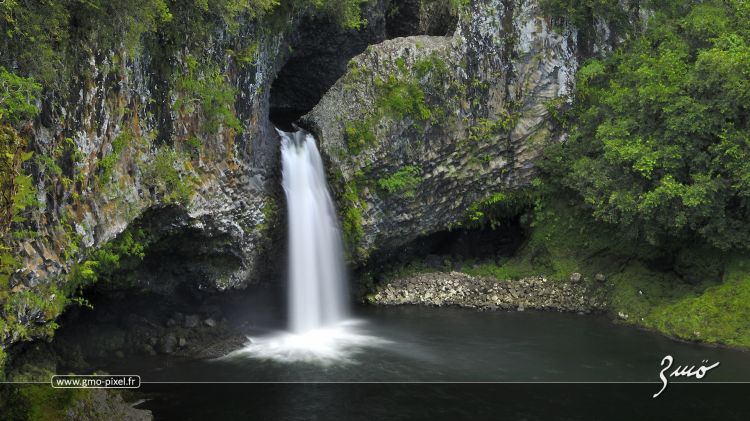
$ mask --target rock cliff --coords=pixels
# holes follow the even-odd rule
[[[37,194],[9,247],[19,259],[9,279],[0,332],[0,353],[14,342],[48,335],[67,300],[107,265],[132,271],[124,283],[101,286],[171,294],[183,282],[196,290],[225,290],[272,278],[283,244],[284,204],[280,196],[278,138],[268,117],[272,107],[298,112],[317,104],[299,123],[317,134],[336,195],[352,262],[363,263],[374,250],[392,250],[417,237],[459,225],[470,206],[498,192],[523,190],[534,178],[534,161],[547,143],[561,140],[551,116],[568,100],[580,54],[576,30],[565,24],[553,25],[535,0],[411,1],[395,2],[377,0],[362,7],[367,29],[334,29],[314,39],[315,25],[334,25],[329,20],[307,20],[299,10],[282,10],[268,20],[249,18],[236,28],[218,27],[199,48],[164,52],[166,41],[157,39],[134,48],[107,50],[85,47],[67,92],[46,91],[37,120],[20,130],[37,158],[25,164]],[[307,85],[305,62],[322,51],[333,65],[310,73],[330,81],[308,86],[301,101],[294,101],[293,87]],[[318,97],[334,79],[334,84],[318,102]]]
[[[575,30],[571,28],[554,28],[535,1],[482,0],[473,2],[461,11],[453,36],[413,36],[394,39],[372,46],[351,61],[348,70],[302,121],[318,135],[322,150],[328,158],[332,181],[339,194],[343,224],[354,260],[363,261],[375,249],[397,247],[419,236],[450,228],[462,221],[471,205],[501,191],[517,190],[529,185],[534,175],[534,161],[547,143],[558,141],[551,114],[568,100],[578,62]]]

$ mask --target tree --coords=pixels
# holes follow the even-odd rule
[[[589,61],[579,71],[573,109],[568,116],[570,139],[563,145],[549,151],[544,165],[553,180],[581,196],[584,207],[600,220],[620,225],[629,233],[659,244],[674,239],[699,238],[723,249],[750,247],[750,89],[750,7],[743,1],[708,1],[700,3],[685,0],[660,6],[655,2],[655,13],[642,36],[632,40],[607,59]]]

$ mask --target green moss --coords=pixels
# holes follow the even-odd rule
[[[469,206],[463,222],[458,225],[468,227],[480,227],[489,225],[493,229],[510,218],[519,215],[534,205],[537,195],[533,188],[525,188],[525,189],[497,192],[482,200],[475,202]]]
[[[408,165],[401,168],[397,171],[385,177],[383,177],[377,180],[377,184],[379,188],[390,194],[400,193],[405,197],[413,197],[415,194],[415,190],[422,180],[422,170],[418,166]]]
[[[186,161],[174,149],[168,146],[162,146],[157,151],[152,161],[148,163],[144,171],[144,177],[147,185],[156,187],[162,195],[162,201],[166,204],[171,204],[175,203],[186,204],[189,200],[193,193],[192,180],[188,174],[183,174],[185,169]]]
[[[395,74],[391,74],[385,79],[381,79],[376,82],[379,93],[376,104],[379,109],[384,115],[397,119],[401,119],[409,117],[416,121],[422,121],[429,120],[432,116],[432,112],[425,102],[425,93],[418,81],[408,77],[403,77],[399,78]]]
[[[410,69],[404,57],[399,57],[394,61],[395,67],[392,73],[384,77],[374,77],[375,91],[375,107],[358,120],[344,123],[345,138],[349,152],[353,155],[357,155],[367,148],[378,144],[375,129],[385,118],[400,121],[407,119],[421,131],[425,122],[439,118],[445,111],[439,107],[431,107],[427,102],[425,88],[433,91],[439,89],[437,86],[448,74],[447,64],[434,52],[428,56],[420,58]],[[368,74],[368,70],[360,66],[355,61],[350,61],[344,84],[345,90],[354,90]]]
[[[234,113],[234,104],[236,97],[236,89],[229,85],[224,75],[216,64],[205,64],[201,65],[195,57],[188,54],[185,58],[186,71],[177,77],[175,83],[176,89],[182,93],[172,106],[173,110],[184,115],[193,114],[198,106],[203,111],[206,121],[202,128],[206,134],[213,134],[222,126],[230,127],[238,132],[242,131],[241,123]]]
[[[190,136],[184,143],[184,147],[187,152],[192,159],[196,159],[200,157],[201,150],[203,145],[202,140],[195,136]]]
[[[377,139],[373,130],[373,125],[371,119],[366,119],[363,121],[345,122],[345,139],[349,152],[355,155],[359,154],[366,148],[375,144]]]
[[[104,244],[97,249],[90,252],[86,259],[75,263],[68,274],[61,296],[70,298],[69,302],[73,302],[83,305],[89,305],[85,299],[80,298],[82,290],[86,287],[101,281],[111,282],[115,281],[125,286],[131,281],[130,277],[135,269],[140,265],[145,255],[147,247],[152,243],[153,238],[140,228],[128,228],[116,238]]]
[[[261,232],[265,232],[276,223],[276,219],[279,211],[278,206],[273,199],[269,198],[264,202],[262,207],[261,212],[263,216],[263,222],[255,226],[255,229]]]
[[[7,354],[1,346],[0,348],[0,382],[4,381],[5,377],[4,371],[5,367],[5,363],[7,359]],[[4,333],[5,328],[5,324],[4,321],[0,320],[0,333]]]
[[[350,254],[348,256],[350,260],[366,259],[368,253],[359,244],[364,237],[363,220],[363,211],[365,207],[365,203],[360,196],[360,190],[363,180],[363,175],[359,172],[351,181],[344,183],[342,192],[340,196],[339,201],[343,239],[347,250]]]
[[[681,339],[748,347],[750,343],[750,326],[747,321],[750,320],[750,261],[742,258],[731,258],[726,267],[724,277],[719,279],[708,279],[698,285],[685,283],[674,273],[651,270],[640,265],[631,265],[612,278],[615,285],[612,302],[614,312],[621,314],[627,322],[642,325]]]
[[[518,116],[511,114],[505,114],[497,118],[490,119],[484,118],[480,118],[475,121],[473,125],[469,127],[469,131],[468,140],[475,143],[484,142],[490,142],[494,140],[499,136],[510,131],[516,124]]]
[[[248,45],[236,51],[231,49],[227,50],[228,55],[232,57],[234,61],[238,63],[242,66],[252,65],[256,63],[259,45],[259,41],[255,40]]]
[[[462,269],[463,272],[475,276],[490,277],[502,280],[518,279],[538,275],[535,269],[529,263],[522,261],[512,261],[500,265],[492,263],[487,263],[475,265]]]
[[[112,174],[114,170],[114,166],[120,161],[120,155],[122,152],[132,140],[133,136],[131,130],[125,129],[117,136],[113,140],[111,145],[112,149],[110,153],[97,162],[97,168],[99,171],[99,177],[100,183],[108,183],[111,179]]]
[[[11,292],[6,289],[0,289],[0,337],[4,342],[10,338],[14,338],[18,340],[28,340],[32,338],[48,338],[52,336],[58,325],[52,321],[61,313],[68,301],[65,296],[55,285],[44,284],[31,289],[18,290]],[[34,313],[34,319],[45,322],[28,324],[27,318]],[[4,355],[0,359],[5,359]]]
[[[27,384],[17,385],[7,385],[0,389],[0,410],[4,415],[4,419],[15,421],[37,420],[42,421],[52,421],[66,419],[69,411],[76,403],[89,399],[91,390],[81,389],[56,389],[44,384]]]
[[[26,173],[22,165],[32,157],[32,152],[26,152],[26,140],[20,136],[14,128],[8,125],[0,125],[0,238],[4,238],[13,223],[19,223],[25,220],[24,213],[27,208],[36,205],[36,189],[33,184],[31,176]]]
[[[421,58],[416,61],[414,67],[415,76],[421,80],[427,77],[435,79],[440,79],[445,78],[448,73],[448,67],[445,61],[435,52],[434,52],[426,57]]]
[[[417,274],[435,271],[435,268],[426,265],[423,260],[419,259],[420,260],[413,260],[401,265],[386,269],[384,273],[382,273],[382,281],[380,282],[386,283],[391,280],[401,278],[406,278]],[[447,266],[445,269],[450,270]]]

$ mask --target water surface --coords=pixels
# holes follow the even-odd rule
[[[720,366],[709,372],[704,380],[719,381],[750,381],[750,354],[746,352],[675,341],[655,333],[613,323],[605,316],[597,316],[540,312],[480,312],[462,309],[403,306],[399,307],[365,307],[357,309],[357,322],[348,327],[350,334],[361,337],[346,346],[333,358],[288,361],[267,356],[257,355],[218,360],[188,360],[164,356],[115,359],[105,364],[110,372],[139,373],[144,381],[231,382],[257,381],[274,382],[496,382],[658,381],[661,359],[671,354],[677,364],[701,365],[701,361],[720,362]],[[247,333],[257,342],[274,335],[272,326]]]

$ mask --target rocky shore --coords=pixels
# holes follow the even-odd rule
[[[387,281],[377,286],[372,294],[367,296],[368,303],[380,305],[392,305],[413,304],[437,306],[456,306],[486,310],[539,310],[588,313],[606,311],[608,304],[605,286],[600,283],[592,283],[581,280],[564,282],[549,280],[543,277],[533,277],[516,280],[499,280],[492,278],[477,277],[458,272],[430,272],[412,275]]]

